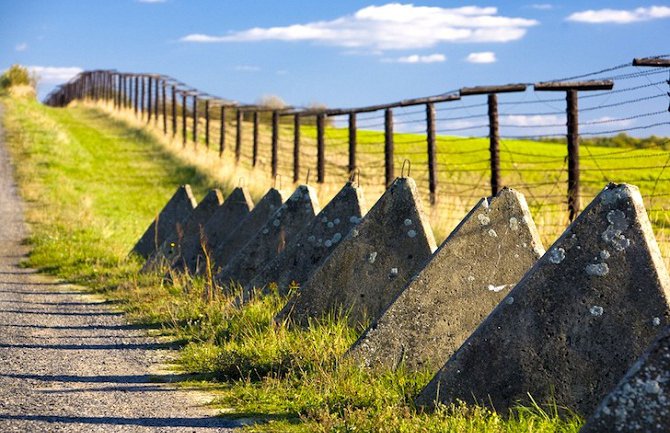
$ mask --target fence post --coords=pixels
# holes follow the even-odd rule
[[[348,151],[349,155],[348,168],[348,172],[351,173],[356,169],[357,165],[356,163],[357,157],[356,153],[357,149],[357,126],[356,119],[357,121],[357,116],[356,112],[350,112],[348,116]]]
[[[566,91],[567,138],[568,168],[568,188],[567,195],[569,219],[572,222],[580,210],[580,193],[579,150],[578,105],[578,91],[603,90],[609,90],[613,88],[613,81],[610,80],[575,82],[552,82],[538,83],[533,86],[536,91]]]
[[[159,84],[160,80],[157,76],[154,81],[155,81],[155,93],[154,114],[154,124],[156,125],[158,124],[159,112],[159,103],[160,99],[159,90]]]
[[[385,173],[386,187],[388,188],[394,180],[394,148],[393,125],[393,113],[392,108],[386,108],[384,116],[385,122],[385,147],[384,151],[385,155]]]
[[[299,113],[295,113],[294,118],[294,136],[293,145],[294,143],[293,152],[293,182],[298,182],[299,178],[300,170],[300,129],[301,121]]]
[[[219,149],[219,157],[222,157],[225,148],[226,118],[226,107],[222,104],[220,115],[220,126]]]
[[[147,101],[146,99],[147,106],[147,124],[150,123],[152,115],[152,92],[153,80],[151,76],[149,76],[147,80]]]
[[[187,141],[187,96],[185,92],[182,92],[182,141],[183,147],[186,147]]]
[[[427,154],[428,164],[429,186],[429,196],[430,204],[433,205],[437,203],[437,181],[436,158],[435,115],[435,108],[433,103],[426,103],[426,125],[427,129],[426,133],[427,141]]]
[[[210,109],[209,111],[210,100],[206,98],[205,103],[205,140],[206,148],[209,149],[210,143]]]
[[[171,85],[171,101],[172,107],[171,105],[172,119],[172,133],[173,137],[175,137],[177,133],[177,98],[176,94],[177,94],[175,85]]]
[[[163,79],[161,88],[162,92],[162,107],[163,127],[163,131],[166,136],[168,134],[167,117],[167,105],[166,98],[167,94],[166,89],[166,83]]]
[[[193,97],[193,134],[194,148],[197,148],[198,140],[198,99],[196,94],[194,94]]]
[[[236,137],[235,154],[235,158],[236,162],[239,162],[241,156],[242,136],[242,132],[243,113],[238,106],[236,113]]]
[[[279,112],[276,110],[272,110],[272,155],[271,159],[272,171],[272,178],[274,179],[277,175],[278,156],[279,128]]]
[[[140,94],[141,92],[140,103],[140,118],[144,120],[145,111],[146,107],[145,94],[145,81],[146,81],[144,76],[142,76],[141,79],[141,87]]]
[[[495,196],[501,188],[500,169],[499,144],[499,122],[498,113],[497,94],[492,93],[487,95],[489,126],[490,150],[491,180],[490,178],[491,191],[491,195]]]
[[[316,117],[317,129],[317,183],[324,183],[325,179],[325,113],[318,113]]]
[[[253,126],[252,137],[253,135],[252,144],[252,167],[255,167],[257,163],[258,148],[259,132],[259,111],[254,111],[252,115],[253,122]]]
[[[135,74],[134,79],[134,113],[136,117],[138,116],[139,106],[139,76]]]

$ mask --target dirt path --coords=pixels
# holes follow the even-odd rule
[[[169,355],[168,350],[144,331],[125,324],[122,316],[101,300],[37,274],[32,270],[19,267],[19,263],[28,251],[21,243],[26,234],[23,220],[22,205],[13,182],[11,169],[2,139],[3,133],[0,124],[0,432],[209,432],[228,431],[239,423],[214,417],[214,412],[198,405],[193,394],[156,381],[161,375],[151,375]]]

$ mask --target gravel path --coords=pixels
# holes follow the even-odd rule
[[[72,288],[18,266],[28,249],[20,244],[25,236],[21,202],[15,188],[0,126],[0,432],[224,432],[238,426],[239,422],[214,417],[215,413],[195,401],[199,393],[180,390],[166,383],[157,383],[157,378],[169,379],[170,375],[155,373],[169,356],[169,350],[142,330],[127,325],[120,314],[99,298],[84,294]]]

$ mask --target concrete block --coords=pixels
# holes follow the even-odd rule
[[[198,267],[206,265],[203,245],[211,259],[214,248],[223,240],[230,235],[249,214],[253,208],[253,202],[248,192],[245,188],[236,187],[206,223],[201,231],[192,235],[183,242],[181,258],[171,265],[176,270],[187,270],[191,273],[195,272]]]
[[[261,199],[246,218],[240,223],[234,231],[217,245],[212,256],[212,260],[214,268],[214,274],[218,273],[246,244],[250,240],[257,234],[269,219],[282,205],[286,199],[286,193],[272,187]],[[201,274],[205,267],[199,267],[195,273]]]
[[[394,368],[402,362],[412,370],[428,369],[436,372],[540,257],[545,252],[523,195],[510,189],[503,189],[492,200],[482,199],[468,214],[437,250],[425,267],[416,274],[378,320],[374,321],[349,351],[348,355],[364,366],[382,366]]]
[[[666,433],[670,431],[670,327],[666,327],[640,358],[635,362],[612,392],[608,394],[582,428],[579,433]]]
[[[518,402],[529,404],[528,393],[540,404],[555,399],[558,405],[582,415],[591,413],[607,392],[612,389],[652,340],[658,330],[668,322],[670,282],[638,189],[634,186],[609,184],[588,206],[446,363],[417,398],[418,405],[432,406],[436,398],[445,403],[461,400],[471,404],[478,403],[492,406],[503,413]]]
[[[159,249],[149,259],[143,268],[141,272],[152,272],[172,264],[181,256],[182,246],[183,242],[191,236],[198,234],[209,219],[223,203],[223,194],[217,189],[213,189],[208,192],[206,196],[202,199],[191,213],[182,226],[176,231],[169,234]]]
[[[315,216],[320,210],[316,193],[313,188],[306,185],[301,185],[295,191],[277,211],[268,219],[264,225],[229,262],[216,276],[216,281],[225,285],[232,281],[243,285],[249,282],[259,270],[284,250],[286,246]]]
[[[289,301],[275,319],[282,320],[290,317],[295,324],[306,324],[309,318],[318,318],[328,313],[341,311],[347,313],[352,324],[359,325],[377,317],[399,293],[413,274],[422,267],[436,248],[433,234],[422,208],[414,180],[410,178],[397,178],[363,219],[311,275],[303,287]]]
[[[196,206],[196,202],[189,185],[181,185],[152,222],[134,247],[131,252],[147,259],[160,247],[168,235],[177,231],[177,227],[182,225]]]
[[[281,293],[286,294],[289,286],[293,283],[302,286],[311,272],[320,265],[323,261],[338,244],[360,221],[365,209],[361,189],[348,182],[311,222],[302,230],[280,255],[271,260],[253,279],[244,289],[248,293],[254,288],[260,289],[269,283],[275,284]]]

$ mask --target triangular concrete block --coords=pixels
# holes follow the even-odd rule
[[[192,235],[183,243],[181,258],[171,266],[175,269],[180,270],[188,269],[192,274],[200,266],[206,263],[205,250],[210,257],[215,247],[235,230],[240,223],[247,217],[253,208],[253,202],[247,190],[243,188],[236,187],[206,223],[201,231]]]
[[[670,431],[670,327],[666,327],[640,358],[633,365],[612,392],[608,394],[582,428],[579,433],[666,433]],[[651,321],[660,322],[660,318],[652,318]]]
[[[304,284],[311,271],[320,265],[323,261],[338,244],[360,221],[364,212],[363,198],[361,189],[348,182],[324,208],[295,238],[280,255],[269,262],[254,278],[245,288],[247,293],[254,288],[259,289],[270,283],[275,284],[281,293],[286,293],[289,286],[294,283],[299,286]]]
[[[209,219],[223,203],[223,196],[220,190],[216,189],[212,189],[207,194],[198,204],[180,228],[175,232],[169,234],[159,249],[147,262],[142,270],[144,272],[157,270],[164,266],[168,266],[173,263],[181,256],[182,246],[184,241],[195,234],[199,233]]]
[[[217,282],[225,284],[231,281],[244,285],[249,282],[260,269],[284,250],[286,246],[293,238],[298,233],[311,221],[320,210],[317,197],[313,188],[306,185],[300,185],[287,200],[271,217],[257,233],[245,245],[216,277]]]
[[[136,254],[146,259],[152,255],[162,244],[169,234],[176,232],[178,225],[182,225],[196,206],[196,202],[189,185],[181,185],[176,191],[144,233],[131,252]]]
[[[212,256],[213,272],[218,273],[246,244],[251,239],[256,235],[269,219],[282,205],[286,199],[286,193],[272,187],[261,199],[246,218],[242,221],[232,233],[216,245]],[[204,270],[204,267],[200,266],[195,273],[201,274]]]
[[[428,369],[436,372],[540,257],[545,252],[523,195],[510,189],[503,189],[495,198],[481,200],[442,244],[423,269],[418,272],[378,320],[373,322],[347,354],[363,365],[395,367],[402,362],[412,370]]]
[[[421,268],[436,248],[432,231],[423,212],[414,180],[410,178],[397,178],[363,219],[311,275],[306,283],[289,301],[275,319],[280,320],[290,317],[294,323],[305,324],[309,318],[317,318],[332,312],[344,311],[352,324],[360,324],[370,319],[375,319],[399,293],[413,274]]]
[[[490,405],[504,413],[518,402],[527,403],[529,394],[540,404],[554,399],[559,407],[566,407],[582,415],[591,413],[605,393],[611,390],[651,341],[661,325],[668,323],[670,282],[638,189],[634,186],[610,184],[599,194],[446,363],[417,398],[417,404],[430,406],[438,399],[445,403],[461,401]]]

